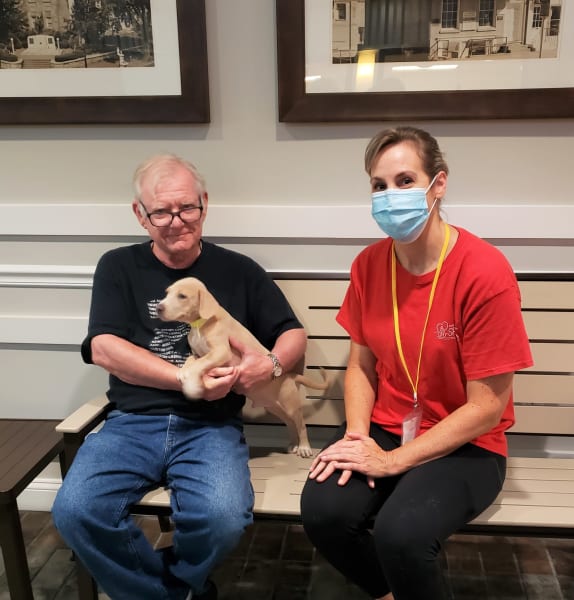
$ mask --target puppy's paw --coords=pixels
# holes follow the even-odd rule
[[[203,398],[204,392],[204,388],[202,380],[193,374],[191,374],[183,368],[180,373],[180,380],[182,384],[182,390],[184,395],[191,400],[195,400]]]
[[[303,458],[309,458],[313,456],[313,450],[310,446],[306,445],[289,445],[288,450],[289,453],[299,454],[298,455]]]

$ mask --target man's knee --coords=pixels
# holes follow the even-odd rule
[[[110,511],[105,509],[101,503],[97,501],[95,495],[91,493],[83,486],[68,486],[64,483],[56,496],[52,509],[52,518],[55,526],[66,540],[72,538],[81,530],[85,528],[89,523],[99,520],[103,522],[110,519]]]
[[[193,544],[197,534],[204,535],[210,538],[210,543],[218,546],[233,547],[238,543],[247,526],[253,523],[253,515],[248,504],[242,505],[236,497],[229,497],[223,500],[211,502],[208,506],[204,506],[201,514],[196,511],[184,512],[174,515],[177,529],[180,533],[180,540],[190,539]]]
[[[82,496],[81,491],[70,489],[64,485],[60,489],[55,499],[52,509],[52,518],[55,526],[66,540],[76,531],[82,519],[85,507],[82,501]]]

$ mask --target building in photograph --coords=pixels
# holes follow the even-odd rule
[[[488,55],[491,59],[494,55],[501,54],[508,58],[544,58],[557,56],[562,4],[562,0],[443,0],[431,2],[433,8],[430,25],[430,33],[431,45],[429,55],[430,60],[438,59],[469,58]]]
[[[341,1],[333,0],[333,62],[354,62],[361,50],[375,51],[377,61],[415,61],[480,58],[544,58],[558,56],[562,0],[353,0]]]
[[[21,0],[22,11],[27,17],[30,31],[39,30],[51,32],[65,31],[68,27],[71,15],[70,6],[68,0]]]
[[[346,63],[356,61],[358,49],[362,47],[364,42],[365,16],[365,0],[353,0],[349,1],[333,1],[333,21],[332,36],[333,62]]]

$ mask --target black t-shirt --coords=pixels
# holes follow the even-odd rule
[[[88,334],[82,345],[82,356],[85,362],[92,363],[91,339],[100,334],[112,334],[132,342],[175,364],[182,365],[191,352],[186,338],[190,328],[188,324],[163,322],[157,316],[157,304],[164,298],[166,288],[178,279],[191,276],[200,279],[225,310],[246,327],[266,348],[272,348],[278,336],[288,330],[302,327],[280,289],[260,266],[250,258],[207,242],[202,242],[202,252],[193,265],[185,269],[169,269],[153,255],[150,242],[110,250],[102,256],[95,271],[89,321]],[[129,384],[110,374],[108,398],[121,411],[155,415],[171,413],[190,418],[217,420],[238,414],[245,401],[245,397],[232,393],[218,401],[188,400],[179,392]]]

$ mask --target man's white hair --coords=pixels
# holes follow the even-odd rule
[[[149,183],[152,190],[155,190],[160,180],[171,176],[175,170],[182,167],[188,171],[193,177],[195,181],[196,191],[198,195],[202,196],[206,192],[205,179],[192,163],[174,154],[155,155],[139,165],[136,170],[133,177],[133,186],[135,193],[136,199],[141,202],[141,195],[144,182]]]

